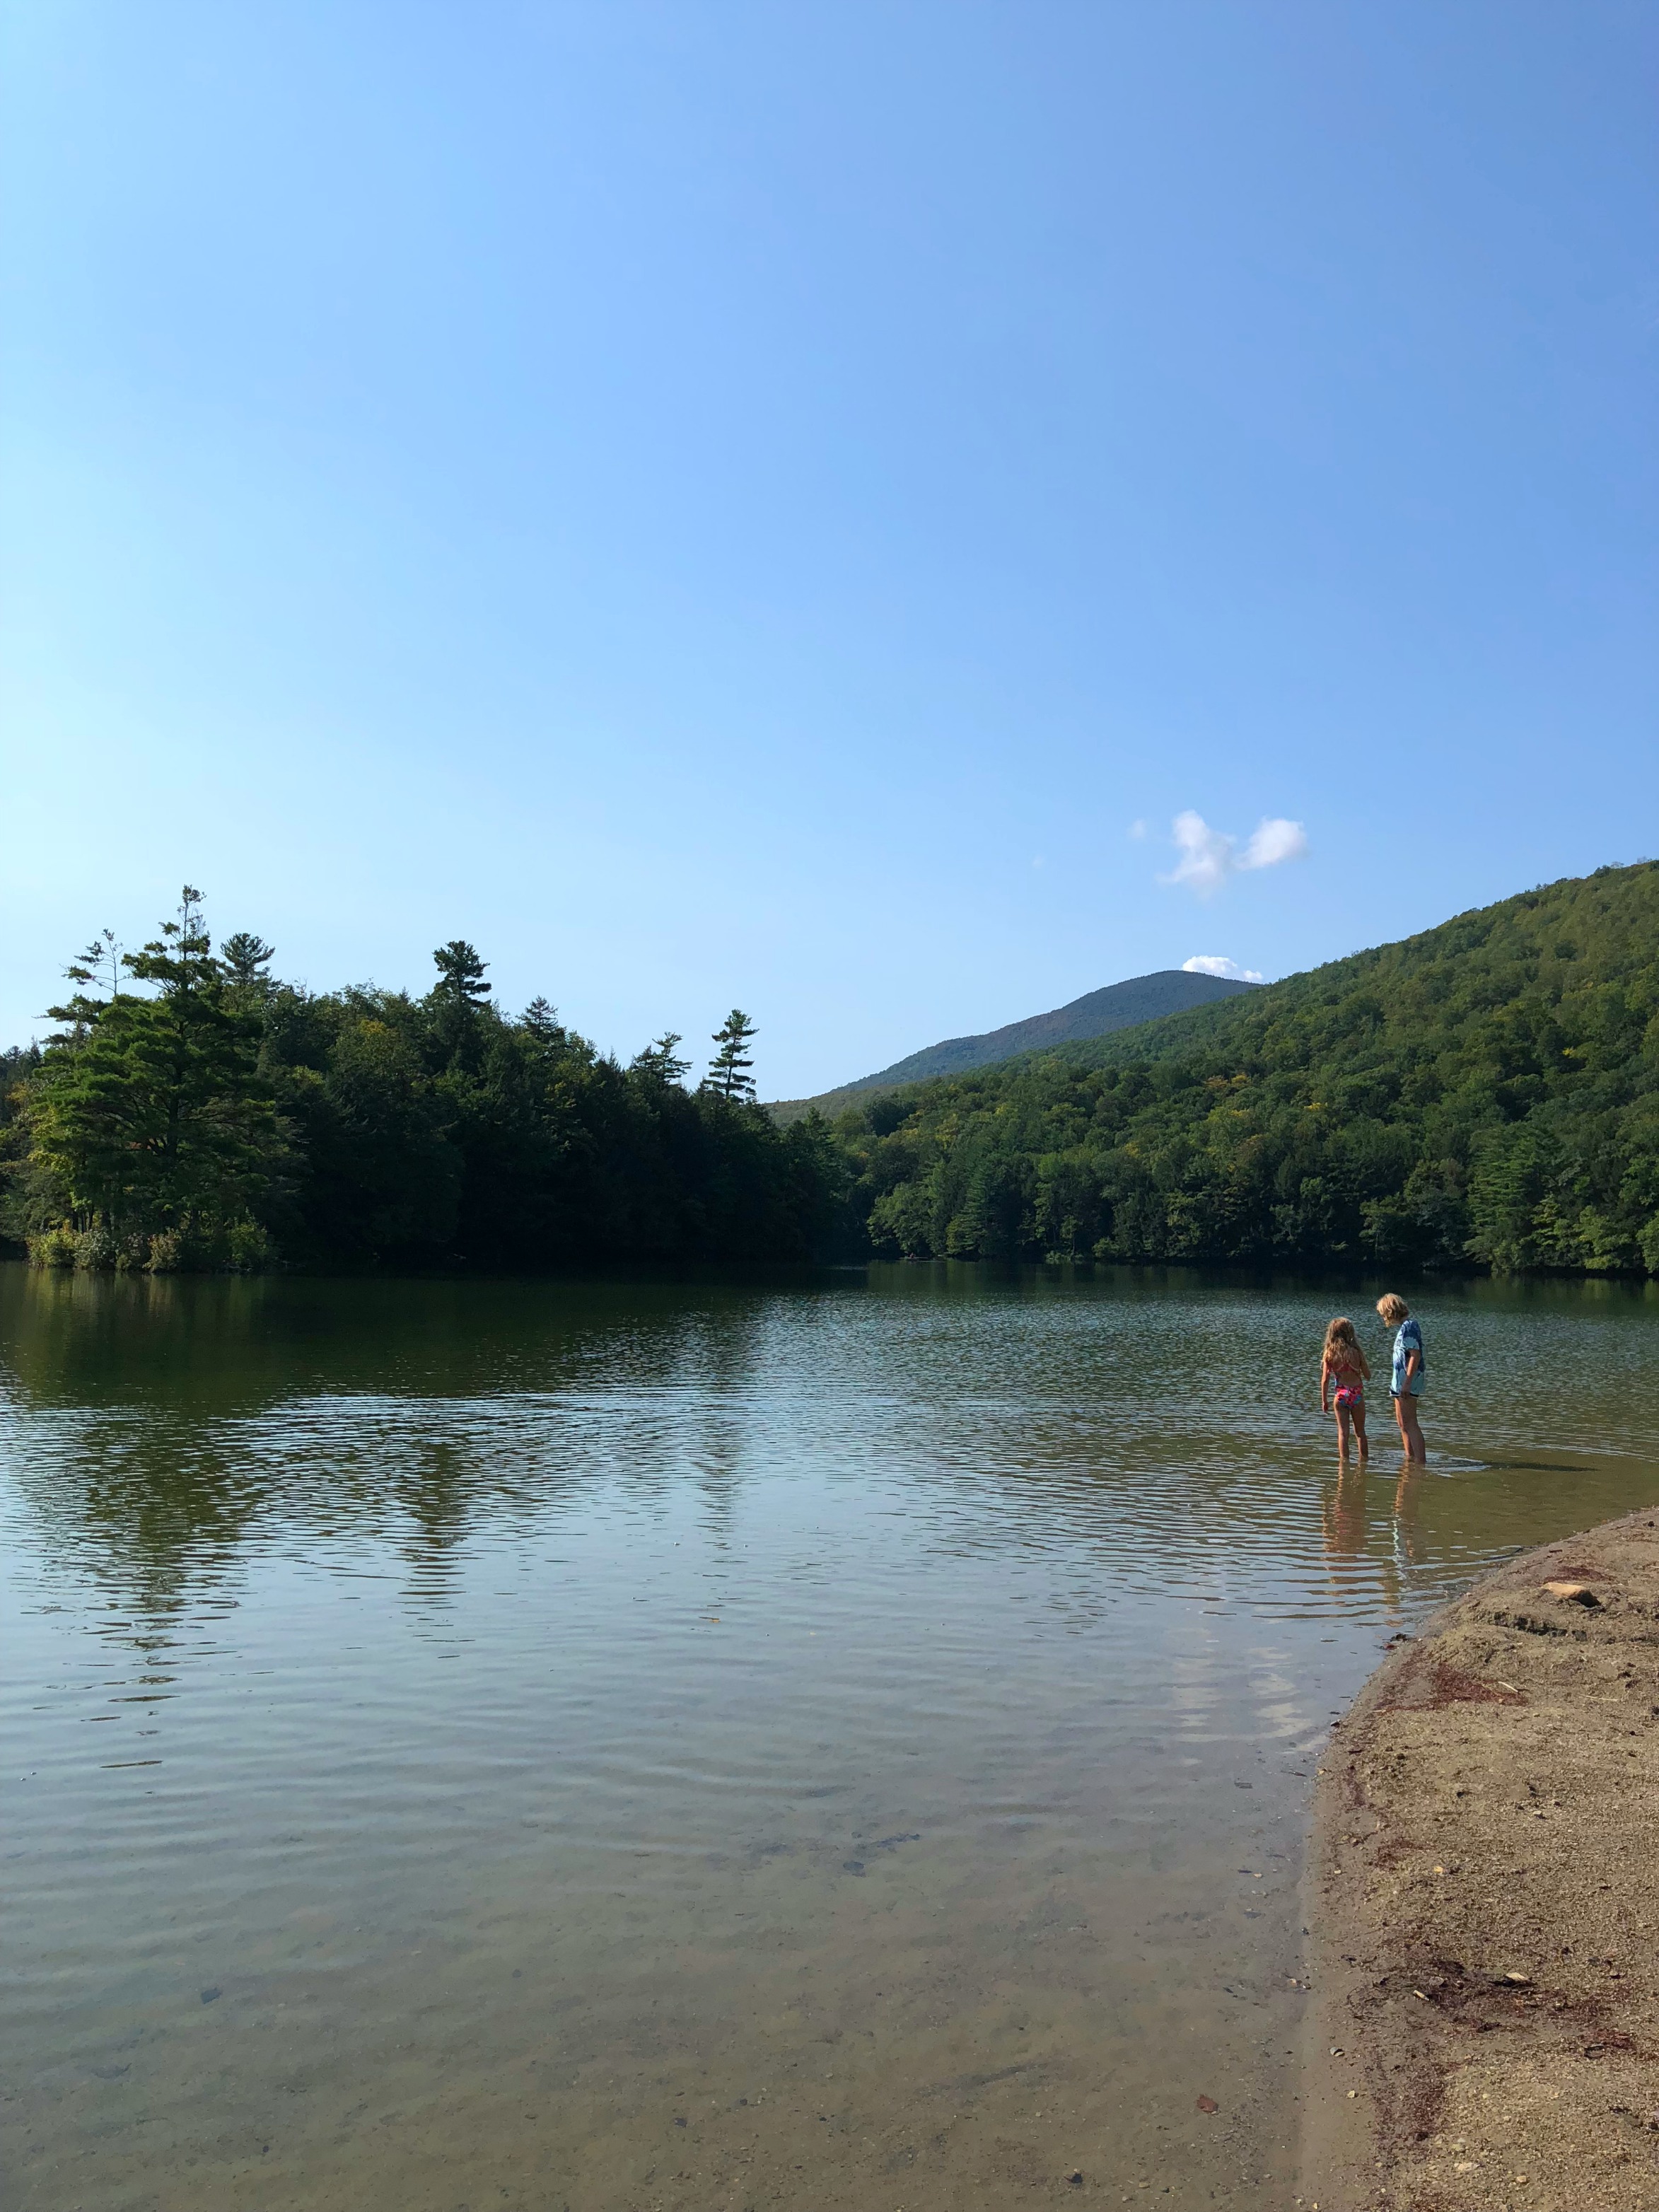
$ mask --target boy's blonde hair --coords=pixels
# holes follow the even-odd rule
[[[1346,1350],[1358,1350],[1354,1323],[1348,1317],[1340,1316],[1330,1321],[1326,1334],[1324,1350],[1327,1358],[1339,1347]]]
[[[1410,1310],[1405,1300],[1397,1294],[1390,1292],[1386,1294],[1377,1301],[1376,1310],[1386,1325],[1394,1326],[1408,1317]]]

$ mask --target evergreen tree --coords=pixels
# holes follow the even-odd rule
[[[467,940],[452,940],[433,952],[434,963],[441,973],[436,992],[457,1002],[477,1007],[490,994],[493,987],[483,980],[488,965]]]
[[[92,939],[87,949],[67,965],[64,974],[77,988],[66,1004],[47,1009],[49,1018],[67,1024],[77,1035],[95,1021],[106,1005],[119,997],[119,976],[122,956],[113,932],[106,927]],[[88,986],[108,990],[109,1000],[88,996]]]
[[[568,1033],[558,1018],[556,1008],[543,994],[538,994],[527,1006],[521,1018],[521,1027],[544,1048],[559,1048],[566,1043]]]
[[[223,941],[220,955],[228,983],[251,1000],[264,1000],[277,988],[267,971],[276,948],[252,933],[240,931]]]
[[[258,1024],[227,1004],[224,975],[203,921],[200,892],[187,885],[176,919],[123,964],[136,981],[154,986],[153,994],[112,997],[88,1029],[77,1023],[49,1048],[30,1106],[33,1162],[61,1191],[82,1226],[98,1221],[118,1235],[174,1231],[210,1242],[248,1215],[268,1189],[280,1148],[273,1108],[256,1071]]]
[[[93,939],[87,949],[65,970],[70,978],[83,987],[88,983],[107,988],[111,1000],[119,995],[119,973],[122,954],[112,929],[106,927]]]
[[[743,1011],[733,1008],[721,1029],[712,1036],[718,1048],[710,1066],[702,1087],[728,1100],[753,1102],[757,1088],[750,1073],[752,1064],[745,1048],[758,1031]]]
[[[492,986],[483,980],[487,965],[470,942],[457,939],[434,951],[433,958],[440,976],[428,1000],[438,1066],[475,1073],[483,1057],[482,1018],[488,1011]]]
[[[661,1085],[678,1085],[689,1070],[691,1062],[676,1054],[675,1048],[682,1041],[679,1033],[665,1032],[638,1054],[630,1064],[630,1071]]]

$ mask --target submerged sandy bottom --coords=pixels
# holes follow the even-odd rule
[[[640,1912],[631,1942],[563,1942],[512,1903],[403,1955],[337,1966],[342,1936],[295,1926],[312,1954],[309,1973],[245,1973],[210,2006],[104,2021],[99,2065],[33,2084],[22,2114],[15,2204],[450,2207],[515,2203],[569,2208],[784,2203],[926,2208],[1036,2197],[1146,2193],[1185,2203],[1273,2204],[1290,2163],[1285,2118],[1297,1993],[1264,1979],[1261,1938],[1233,1899],[1207,1906],[1152,1876],[1089,1897],[1077,1879],[1018,1866],[1001,1893],[960,1895],[896,1845],[839,1891],[825,1869],[811,1885],[827,1898],[803,1918],[800,1873],[777,1854],[733,1869],[729,1893],[744,1916],[670,1931]],[[1265,1906],[1282,1929],[1287,1876],[1279,1869]],[[1103,1905],[1139,1926],[1091,1927]],[[1218,2018],[1217,1977],[1237,1989]]]
[[[1398,1630],[1509,1547],[1659,1494],[1650,1462],[1583,1450],[1596,1420],[1629,1421],[1655,1319],[1640,1304],[1471,1299],[1429,1316],[1443,1371],[1456,1361],[1489,1396],[1441,1402],[1430,1477],[1335,1471],[1307,1374],[1328,1297],[1305,1291],[901,1272],[801,1287],[64,1285],[0,1269],[0,1533],[3,1537],[9,1979],[1,1990],[7,2199],[25,2212],[216,2212],[227,2206],[434,2212],[517,2203],[578,2212],[695,2212],[762,2205],[924,2212],[1061,2197],[1275,2212],[1287,2202],[1302,2088],[1300,1868],[1308,1796],[1326,1729]],[[1536,1334],[1573,1322],[1577,1401],[1549,1398],[1567,1429],[1538,1441]]]

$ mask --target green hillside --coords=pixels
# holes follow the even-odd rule
[[[1433,930],[1154,1024],[878,1100],[836,1123],[878,1250],[935,1256],[1090,1256],[1127,1260],[1347,1260],[1659,1273],[1659,866],[1645,863],[1557,883],[1456,918]]]
[[[784,1126],[816,1109],[829,1117],[861,1102],[859,1093],[890,1091],[934,1078],[952,1076],[1040,1050],[1093,1038],[1255,989],[1254,983],[1178,969],[1158,971],[1097,989],[1053,1011],[1009,1024],[991,1032],[949,1039],[917,1051],[883,1070],[811,1098],[777,1103],[769,1109]]]

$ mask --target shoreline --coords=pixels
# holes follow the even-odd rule
[[[1309,1986],[1297,2204],[1327,2212],[1651,2212],[1659,2197],[1659,1510],[1650,1507],[1505,1561],[1392,1650],[1333,1731],[1316,1782],[1304,1892]]]

